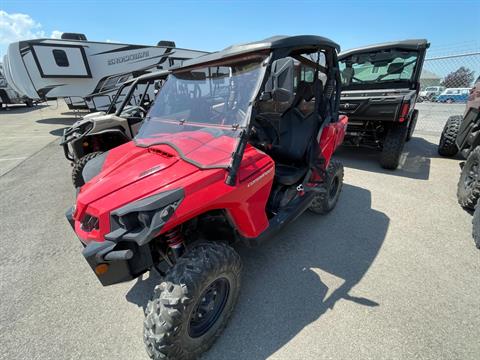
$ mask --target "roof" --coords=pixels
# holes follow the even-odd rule
[[[329,39],[324,37],[312,35],[300,35],[298,36],[273,36],[259,41],[241,44],[233,45],[217,52],[200,56],[190,60],[184,61],[183,65],[176,68],[183,68],[231,57],[238,55],[265,50],[270,50],[282,48],[297,47],[329,47],[340,51],[340,46],[336,43]]]
[[[375,44],[348,50],[339,54],[339,59],[341,59],[356,53],[361,53],[373,51],[377,51],[392,48],[399,48],[409,50],[427,49],[430,45],[426,39],[409,39],[407,40],[390,42],[386,43]]]
[[[130,80],[131,82],[135,81],[152,80],[159,79],[163,77],[165,77],[171,72],[168,70],[162,70],[160,71],[150,72],[139,76]]]

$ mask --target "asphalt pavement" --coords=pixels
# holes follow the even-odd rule
[[[239,302],[227,329],[203,360],[294,359],[478,359],[480,355],[480,251],[475,248],[471,236],[471,216],[457,205],[455,193],[460,160],[440,158],[435,151],[439,133],[446,119],[445,108],[432,107],[422,110],[416,135],[406,146],[401,168],[395,171],[382,170],[378,164],[378,151],[343,147],[336,155],[345,165],[345,184],[337,207],[327,216],[306,213],[272,240],[255,249],[238,248],[244,263],[243,283]],[[3,142],[0,153],[0,208],[0,359],[109,359],[148,360],[142,338],[143,309],[160,277],[148,274],[136,281],[104,288],[98,282],[81,255],[81,246],[64,218],[64,211],[74,203],[74,193],[70,178],[71,169],[58,144],[62,129],[75,121],[62,104],[57,109],[54,105],[27,111],[21,108],[0,112],[0,131]],[[449,112],[464,111],[460,107]]]

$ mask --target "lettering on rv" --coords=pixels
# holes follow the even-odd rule
[[[144,58],[149,57],[149,51],[144,51],[137,53],[123,56],[115,58],[109,59],[107,61],[108,65],[113,65],[140,59]]]

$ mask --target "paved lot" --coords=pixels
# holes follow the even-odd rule
[[[471,236],[471,216],[457,206],[455,194],[459,160],[438,158],[436,152],[437,134],[445,119],[433,120],[443,112],[433,107],[427,117],[421,117],[418,134],[406,147],[401,169],[393,172],[380,170],[376,151],[342,148],[338,156],[346,165],[345,186],[337,208],[325,217],[305,214],[273,240],[256,249],[239,249],[244,261],[244,279],[240,300],[229,327],[204,359],[313,359],[478,359],[480,352],[480,252],[475,249]],[[152,289],[159,280],[155,275],[135,282],[102,288],[81,256],[81,247],[64,218],[64,212],[75,200],[70,181],[70,169],[58,145],[58,130],[73,121],[58,110],[42,108],[26,113],[19,109],[0,114],[0,133],[14,132],[16,137],[0,148],[0,158],[23,157],[28,159],[12,160],[0,182],[0,359],[147,359],[142,342],[142,312]]]
[[[462,115],[465,110],[465,104],[450,104],[442,103],[424,102],[422,103],[417,103],[415,108],[419,110],[419,120],[416,127],[416,133],[419,135],[427,135],[436,136],[441,133],[442,130],[448,117],[452,115]]]
[[[52,101],[47,105],[39,105],[32,108],[28,108],[22,105],[10,107],[6,110],[5,108],[0,109],[0,131],[1,135],[0,150],[0,176],[14,168],[23,161],[42,149],[42,148],[62,134],[62,128],[72,124],[75,120],[72,112],[69,111],[66,105],[63,101]]]

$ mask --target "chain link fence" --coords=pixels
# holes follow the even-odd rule
[[[419,111],[419,120],[417,124],[417,133],[436,135],[440,134],[448,117],[454,115],[460,115],[464,113],[470,92],[475,83],[480,76],[480,51],[467,51],[455,54],[429,56],[427,52],[420,81],[421,89],[416,107]]]

